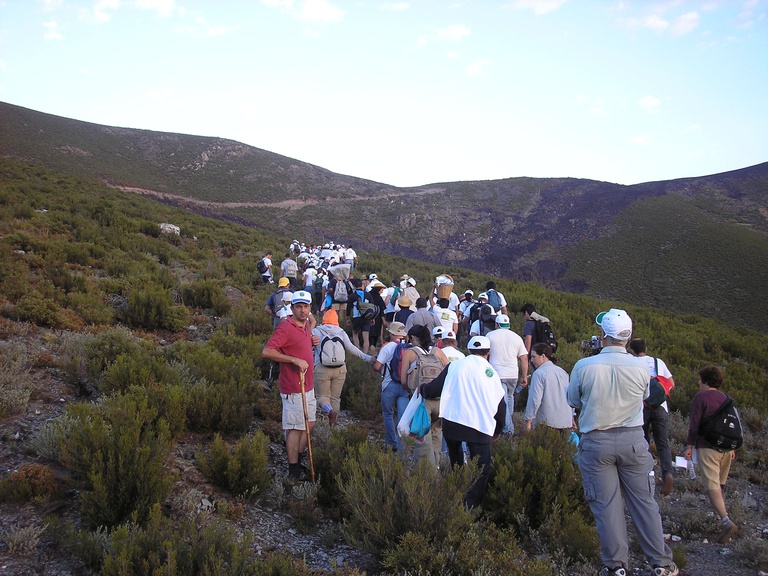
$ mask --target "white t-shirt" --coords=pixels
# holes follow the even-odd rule
[[[452,346],[445,346],[441,348],[441,349],[447,358],[449,362],[460,359],[466,357],[461,351],[456,348]]]
[[[348,248],[345,252],[345,259],[348,260],[353,260],[358,257],[356,253],[352,248]]]
[[[271,269],[272,263],[271,259],[265,256],[262,260],[267,268],[266,272],[262,275],[272,277]]]
[[[497,370],[501,379],[518,379],[519,375],[519,357],[524,356],[528,357],[528,352],[523,340],[518,334],[508,329],[502,328],[498,328],[486,334],[490,341],[491,347],[488,362]]]
[[[313,268],[307,268],[305,272],[305,286],[308,292],[312,292],[312,288],[314,281],[316,277],[316,270]]]
[[[658,363],[658,374],[655,369],[654,357],[646,355],[639,357],[645,361],[652,377],[658,375],[668,378],[674,378],[665,363],[660,358],[656,359]],[[666,411],[670,411],[666,400],[661,405]]]
[[[437,305],[432,308],[432,313],[436,315],[445,331],[451,330],[455,331],[455,326],[453,325],[459,323],[455,312],[449,309],[444,309]]]

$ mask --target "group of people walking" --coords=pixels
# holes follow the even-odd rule
[[[475,301],[472,289],[458,295],[439,290],[438,278],[424,297],[416,291],[416,280],[405,274],[386,287],[375,274],[355,278],[355,257],[340,276],[331,270],[340,263],[331,257],[327,262],[329,280],[317,304],[314,293],[304,289],[292,292],[288,306],[293,313],[278,317],[269,301],[265,309],[275,317],[275,332],[264,347],[263,358],[281,363],[280,382],[289,476],[303,477],[299,459],[319,413],[333,426],[337,422],[345,376],[345,353],[350,353],[368,363],[381,375],[381,398],[385,446],[396,452],[405,450],[402,418],[415,392],[423,399],[431,421],[430,431],[415,441],[412,458],[425,458],[439,468],[447,457],[452,467],[464,464],[466,456],[477,458],[482,474],[464,497],[467,507],[480,507],[490,473],[492,441],[515,432],[513,417],[515,393],[529,386],[524,415],[525,430],[547,425],[566,434],[579,430],[578,461],[587,501],[596,519],[604,566],[600,576],[627,574],[629,550],[624,504],[637,528],[639,543],[656,576],[673,576],[679,573],[665,540],[651,474],[654,463],[648,446],[653,437],[662,471],[661,495],[668,495],[674,487],[674,470],[668,436],[668,405],[645,407],[652,376],[673,377],[662,360],[648,356],[644,340],[632,338],[632,320],[624,310],[612,309],[597,316],[596,322],[602,331],[595,354],[576,362],[570,374],[558,365],[553,343],[537,340],[537,322],[546,321],[529,302],[521,308],[525,320],[522,337],[511,329],[506,300],[491,281]],[[700,372],[700,391],[694,400],[685,458],[692,459],[696,451],[711,504],[722,521],[721,543],[727,541],[738,529],[728,516],[722,494],[733,452],[724,456],[698,434],[699,425],[728,398],[718,390],[723,381],[721,369],[709,366]],[[337,300],[340,283],[351,285],[347,302]],[[303,402],[309,414],[308,421],[296,406]],[[322,321],[318,324],[311,313],[314,303]],[[353,338],[341,327],[345,316]],[[365,302],[378,308],[371,317]]]

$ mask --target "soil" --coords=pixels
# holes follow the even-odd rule
[[[31,369],[36,387],[25,411],[11,415],[0,421],[0,479],[25,463],[39,462],[40,458],[24,447],[25,443],[47,422],[60,416],[68,404],[86,400],[78,389],[66,383],[55,362],[57,334],[41,329],[33,328],[11,338],[23,342],[34,357],[53,359]],[[347,564],[377,574],[375,559],[369,554],[345,544],[335,522],[325,518],[311,534],[301,534],[291,516],[283,510],[244,500],[241,515],[230,521],[239,533],[250,532],[254,537],[253,550],[256,555],[272,551],[285,551],[305,559],[315,569],[332,572],[332,566]],[[761,484],[751,484],[748,479],[735,476],[729,479],[725,502],[740,512],[731,514],[739,524],[739,531],[733,541],[726,545],[715,544],[713,537],[684,538],[672,532],[668,537],[670,547],[685,546],[687,566],[679,572],[686,576],[753,576],[763,573],[753,566],[757,557],[747,558],[746,540],[761,541],[768,536],[768,524],[764,512],[768,503],[768,489]],[[53,535],[43,532],[38,543],[25,554],[11,554],[8,543],[9,531],[31,526],[43,527],[45,516],[54,513],[65,520],[78,521],[77,492],[73,489],[61,498],[42,504],[0,504],[0,574],[4,576],[88,575],[94,573],[76,559],[55,545]],[[179,443],[173,454],[173,465],[179,479],[166,506],[189,506],[202,510],[213,507],[217,502],[234,500],[203,479],[195,464],[196,447],[204,440],[188,433]],[[686,479],[684,470],[676,480],[675,489],[670,497],[658,497],[664,526],[685,526],[685,514],[707,514],[711,509],[697,482]],[[285,474],[284,446],[274,443],[270,448],[270,466],[278,477]],[[631,574],[647,574],[634,538]],[[350,413],[342,410],[338,426],[348,425],[353,419]],[[597,573],[598,563],[593,570],[576,569],[576,574]]]

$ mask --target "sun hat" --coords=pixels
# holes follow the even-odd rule
[[[392,322],[388,328],[388,332],[395,336],[402,337],[406,337],[405,325],[400,322]]]
[[[284,278],[280,278],[278,282],[278,287],[285,287],[289,286],[289,279],[286,277],[282,277]]]
[[[478,335],[471,338],[468,343],[467,348],[469,350],[490,350],[490,341],[487,337]]]
[[[412,304],[411,300],[406,296],[401,296],[397,301],[401,309],[404,308],[410,308]]]
[[[293,297],[293,293],[289,291],[288,291],[281,293],[281,298],[283,302],[287,302],[285,301],[291,302]]]
[[[386,289],[386,287],[383,283],[378,280],[374,279],[368,286],[369,290],[380,289]]]
[[[312,301],[310,293],[303,290],[293,293],[292,304],[303,303],[307,304],[311,304]]]
[[[630,337],[632,332],[632,320],[626,311],[612,308],[608,311],[599,313],[596,318],[596,323],[600,325],[606,336],[618,339],[626,339]]]
[[[496,323],[502,328],[509,328],[510,326],[510,320],[508,316],[504,314],[498,314],[496,317]]]
[[[406,282],[412,286],[416,286],[416,280],[413,278],[409,277]]]

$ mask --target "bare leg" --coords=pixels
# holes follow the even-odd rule
[[[707,490],[707,494],[711,504],[719,518],[727,517],[727,511],[725,506],[724,499],[722,494],[722,490],[719,488],[714,490]]]

